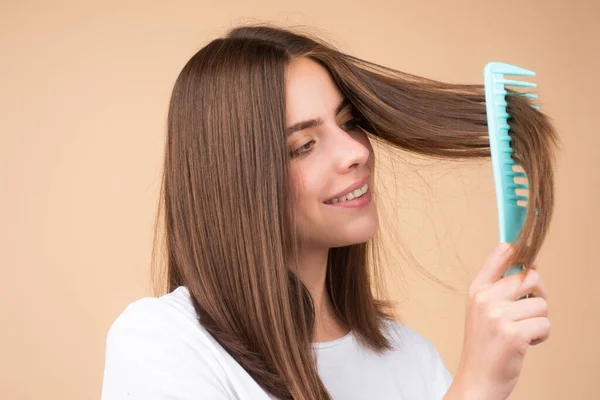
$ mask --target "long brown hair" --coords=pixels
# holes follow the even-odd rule
[[[318,374],[311,348],[314,308],[309,293],[295,272],[300,242],[293,225],[293,195],[288,176],[289,153],[285,135],[285,68],[292,59],[306,56],[325,67],[362,122],[361,126],[372,140],[399,149],[436,158],[459,160],[490,157],[483,85],[443,83],[394,70],[345,54],[316,36],[264,24],[234,28],[223,38],[212,40],[188,61],[175,82],[170,102],[164,168],[152,263],[158,254],[159,222],[164,223],[163,244],[166,264],[164,282],[169,292],[180,286],[188,287],[199,321],[263,388],[279,399],[331,399]],[[361,343],[380,353],[392,347],[382,328],[385,319],[394,319],[394,305],[387,297],[373,241],[330,249],[326,285],[339,319],[351,329]],[[528,212],[515,257],[528,265],[535,257],[547,232],[553,208],[553,152],[558,139],[547,117],[530,106],[530,100],[513,92],[507,98],[514,155],[529,176],[529,210],[539,208],[539,216]]]

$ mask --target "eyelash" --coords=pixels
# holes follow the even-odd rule
[[[310,152],[310,149],[306,149],[305,151],[301,151],[307,146],[312,143],[316,143],[315,142],[314,140],[309,141],[292,152],[292,156],[298,156]],[[347,125],[351,125],[350,129],[354,129],[360,127],[362,120],[361,118],[357,117],[352,119],[351,119],[346,122],[341,126]]]

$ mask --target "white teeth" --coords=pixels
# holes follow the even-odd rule
[[[337,198],[324,202],[327,204],[334,204],[336,203],[354,199],[360,197],[368,191],[368,184],[365,184],[364,186],[349,193],[339,198]]]

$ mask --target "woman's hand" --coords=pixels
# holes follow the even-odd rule
[[[467,304],[463,349],[459,366],[455,379],[464,399],[505,400],[514,389],[521,371],[525,355],[529,347],[542,343],[549,337],[551,327],[548,317],[547,293],[544,285],[537,271],[535,264],[519,273],[502,278],[503,273],[509,268],[509,259],[514,250],[509,243],[501,243],[486,260],[483,267],[470,285]],[[517,300],[529,294],[533,297]]]

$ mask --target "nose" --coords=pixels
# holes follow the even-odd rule
[[[368,139],[364,133],[360,132],[347,132],[339,128],[336,138],[334,153],[335,154],[334,158],[337,169],[339,173],[343,173],[351,169],[365,165],[370,157],[370,151],[368,141]]]

